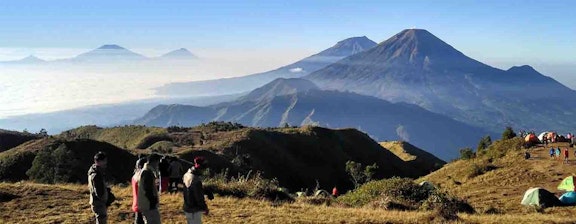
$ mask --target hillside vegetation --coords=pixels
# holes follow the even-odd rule
[[[329,190],[336,186],[343,192],[353,188],[354,183],[346,168],[346,163],[350,161],[360,164],[361,168],[374,164],[378,167],[373,172],[371,178],[386,178],[395,176],[416,178],[429,173],[428,169],[422,170],[401,159],[375,142],[366,134],[354,129],[335,130],[309,126],[298,128],[270,128],[266,129],[248,128],[235,123],[214,122],[190,128],[177,127],[161,128],[150,128],[142,126],[131,126],[108,128],[101,128],[94,126],[86,126],[64,132],[60,135],[30,142],[0,154],[0,180],[9,181],[16,181],[32,179],[45,183],[60,182],[85,182],[85,173],[91,163],[92,157],[97,151],[106,151],[112,159],[109,169],[117,183],[129,181],[135,158],[135,154],[157,152],[164,154],[173,154],[184,160],[192,161],[195,156],[204,156],[209,160],[211,175],[226,174],[229,178],[258,173],[265,179],[278,181],[278,186],[286,187],[292,192],[319,188]],[[61,167],[55,170],[73,170],[73,172],[39,172],[33,170],[35,160],[38,165],[35,170],[50,170],[52,166]],[[118,145],[128,145],[128,151]]]
[[[147,148],[154,143],[151,139],[166,139],[166,130],[162,128],[139,126],[127,126],[107,128],[102,128],[95,126],[84,126],[63,132],[58,137],[66,139],[91,139],[99,141],[107,142],[116,146],[117,147],[127,149],[137,149],[135,148],[143,149]]]
[[[41,138],[42,136],[35,134],[19,132],[0,129],[0,152],[2,152],[17,146],[25,142],[35,139]]]
[[[547,147],[537,146],[528,150],[532,156],[527,161],[524,157],[526,149],[521,148],[524,142],[521,138],[512,138],[514,139],[496,141],[486,149],[477,153],[477,157],[467,160],[460,160],[447,164],[442,168],[420,179],[430,181],[451,193],[468,201],[472,206],[480,211],[487,211],[495,213],[516,214],[532,213],[534,210],[520,204],[525,191],[533,187],[542,187],[555,194],[559,197],[563,192],[556,189],[561,180],[567,176],[574,175],[576,161],[572,156],[569,164],[564,164],[559,160],[553,159],[548,156],[548,147],[568,147],[568,143],[555,143]],[[546,209],[545,214],[556,214],[562,217],[570,217],[576,222],[575,207],[559,207]],[[571,148],[570,155],[575,154]]]

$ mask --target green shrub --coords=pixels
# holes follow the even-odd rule
[[[512,127],[505,127],[507,128],[503,131],[502,136],[502,140],[506,140],[511,139],[517,136],[515,132],[513,131]]]
[[[440,192],[436,191],[431,194],[422,204],[420,207],[421,210],[434,211],[435,216],[440,217],[446,220],[454,220],[458,219],[457,213],[461,212],[468,213],[470,214],[475,212],[472,206],[465,201],[458,198],[450,195],[444,192]]]
[[[493,159],[500,158],[512,151],[517,151],[521,150],[524,144],[524,140],[522,138],[516,137],[518,138],[514,138],[505,140],[496,141],[486,149],[483,153],[485,158],[489,159]]]
[[[460,159],[464,160],[468,160],[473,158],[476,156],[471,148],[464,148],[459,150],[460,154]]]
[[[260,172],[256,172],[253,176],[251,172],[243,176],[228,178],[227,170],[223,172],[206,179],[204,183],[206,191],[223,196],[230,196],[240,198],[248,197],[255,199],[275,201],[295,201],[283,188],[279,187],[279,182],[275,179],[269,180],[262,177]]]
[[[489,147],[492,143],[491,137],[488,135],[484,137],[479,141],[478,146],[476,151],[479,152],[483,151],[484,150]]]
[[[196,127],[197,128],[206,130],[210,132],[216,132],[231,131],[246,128],[242,124],[229,122],[215,121],[206,124],[202,124]]]
[[[468,177],[471,178],[479,176],[484,174],[487,172],[497,169],[497,167],[492,164],[488,163],[479,163],[481,164],[474,163],[470,168]]]
[[[78,162],[74,157],[72,152],[63,143],[48,146],[47,148],[42,150],[37,154],[32,163],[32,167],[26,172],[30,179],[42,183],[50,183],[73,182],[73,177],[74,169],[78,166]],[[58,145],[57,149],[53,149]]]
[[[377,171],[379,167],[375,162],[374,164],[364,167],[366,168],[362,169],[362,164],[354,161],[347,161],[345,167],[346,172],[350,175],[351,180],[354,184],[356,189],[357,188],[362,184],[371,181],[374,175]]]
[[[390,179],[368,182],[357,189],[338,198],[338,201],[348,206],[357,207],[364,206],[375,201],[384,199],[392,201],[399,204],[417,204],[419,205],[413,208],[417,208],[422,201],[426,199],[431,192],[431,190],[421,187],[414,183],[412,179],[395,177]]]

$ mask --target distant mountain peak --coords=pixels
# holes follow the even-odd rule
[[[19,60],[21,62],[44,62],[46,61],[33,55],[30,55],[26,57]]]
[[[338,42],[333,46],[319,53],[314,56],[320,56],[341,57],[345,57],[365,51],[372,48],[377,45],[377,43],[369,39],[365,36],[358,37],[353,37],[342,40]]]
[[[146,59],[146,57],[118,45],[112,44],[107,44],[95,49],[79,55],[74,58],[74,60],[85,61],[112,61],[133,60],[139,60]]]
[[[104,45],[103,45],[96,49],[116,50],[125,50],[126,48],[120,46],[115,44],[106,44]]]
[[[357,57],[367,57],[371,62],[376,63],[410,64],[416,66],[413,68],[428,69],[434,67],[443,69],[447,66],[477,66],[478,62],[468,57],[450,45],[440,39],[428,31],[423,29],[405,29],[370,50],[363,53],[362,55],[358,54]]]
[[[166,58],[185,59],[193,59],[198,57],[196,56],[189,51],[189,50],[185,48],[181,48],[169,52],[161,56],[162,58]]]
[[[507,71],[512,72],[527,72],[534,73],[534,72],[538,73],[534,68],[528,65],[522,65],[520,66],[514,66],[507,70]]]

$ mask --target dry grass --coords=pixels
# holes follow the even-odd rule
[[[346,208],[337,206],[311,205],[299,202],[278,204],[272,202],[249,199],[239,199],[227,197],[217,197],[212,201],[207,201],[212,213],[204,219],[205,223],[353,223],[420,223],[443,222],[434,218],[432,213],[422,212],[412,212],[390,211],[368,208]],[[47,185],[22,182],[18,183],[0,183],[0,192],[16,195],[20,197],[7,202],[0,202],[0,223],[91,223],[92,215],[88,203],[88,192],[84,185]],[[535,213],[528,214],[488,215],[472,215],[460,214],[461,219],[455,223],[571,223],[576,220],[571,216],[567,216],[569,211],[564,208],[549,209],[545,214]],[[115,186],[113,190],[119,199],[109,209],[109,223],[132,223],[131,202],[131,192],[129,187]],[[182,200],[180,195],[161,195],[161,212],[164,223],[185,223],[181,208]]]
[[[504,157],[495,159],[491,162],[485,158],[456,161],[431,174],[420,179],[433,182],[459,197],[465,199],[480,212],[493,208],[508,214],[530,214],[534,212],[520,204],[525,191],[532,187],[543,187],[559,196],[565,192],[555,189],[565,176],[573,175],[576,171],[576,161],[572,156],[574,151],[570,150],[571,164],[563,164],[560,160],[549,159],[548,150],[542,147],[530,148],[532,159],[524,160],[524,150],[508,152]],[[554,216],[570,218],[576,222],[576,207],[548,208],[543,212]],[[475,166],[483,166],[487,164],[494,165],[496,169],[477,176],[470,174]],[[568,147],[568,143],[557,143],[552,146]],[[498,216],[502,218],[507,216]]]

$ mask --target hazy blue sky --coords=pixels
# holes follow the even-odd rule
[[[131,48],[169,49],[183,47],[194,49],[249,49],[302,50],[307,53],[322,49],[344,38],[365,35],[379,43],[403,29],[413,27],[426,29],[468,55],[483,61],[509,63],[574,63],[576,32],[576,0],[541,1],[521,0],[449,1],[363,1],[311,0],[281,1],[265,0],[261,1],[175,0],[152,1],[146,0],[107,0],[89,1],[67,0],[52,1],[38,0],[1,0],[0,5],[0,48],[93,48],[105,43],[115,43]]]

